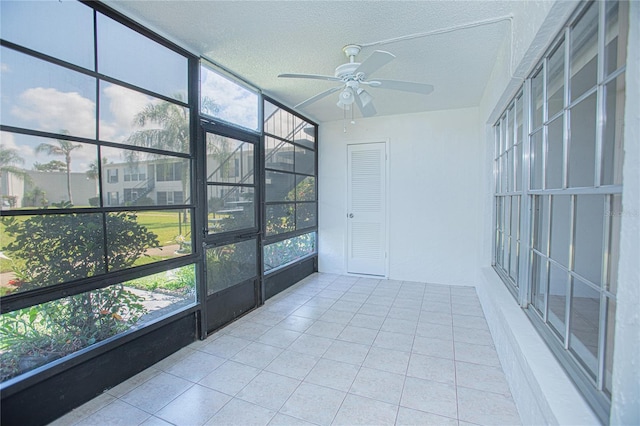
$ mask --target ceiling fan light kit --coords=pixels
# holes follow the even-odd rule
[[[332,94],[339,91],[337,106],[344,110],[346,116],[346,110],[353,110],[351,106],[355,103],[363,117],[371,117],[377,113],[373,105],[373,97],[360,86],[367,86],[374,88],[397,90],[421,94],[430,94],[433,90],[433,86],[427,84],[394,80],[366,80],[370,75],[394,59],[394,55],[386,51],[376,50],[361,63],[356,61],[356,57],[360,52],[362,46],[350,44],[344,47],[343,51],[350,62],[337,66],[334,72],[334,76],[329,76],[313,74],[280,74],[279,78],[293,78],[316,79],[329,81],[340,82],[340,86],[329,89],[314,96],[298,104],[295,108],[303,108]]]

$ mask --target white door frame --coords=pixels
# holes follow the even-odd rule
[[[389,247],[389,210],[388,206],[389,194],[389,138],[382,138],[374,140],[347,141],[345,151],[347,171],[345,174],[346,187],[345,196],[345,203],[346,209],[344,213],[344,227],[346,236],[344,250],[345,255],[344,260],[344,269],[348,275],[374,278],[376,277],[388,279],[389,273],[389,260],[390,256]],[[384,167],[385,176],[384,187],[385,194],[384,213],[384,239],[385,237],[384,248],[385,255],[384,262],[384,271],[383,275],[373,275],[349,272],[349,252],[350,236],[348,231],[349,227],[349,219],[348,215],[349,203],[350,184],[349,179],[349,170],[350,166],[349,159],[349,147],[357,145],[378,144],[380,143],[384,144],[384,152],[385,156]]]

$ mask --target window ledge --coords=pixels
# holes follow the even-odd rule
[[[533,326],[522,309],[518,305],[495,271],[491,267],[482,268],[482,280],[477,290],[504,371],[508,381],[523,424],[542,424],[561,425],[566,424],[597,425],[601,423]]]

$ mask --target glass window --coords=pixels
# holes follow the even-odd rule
[[[603,127],[602,168],[602,185],[622,184],[623,141],[624,110],[625,100],[625,73],[610,82],[605,87],[606,110],[605,122]]]
[[[568,184],[572,187],[590,187],[594,185],[595,170],[596,140],[596,94],[590,96],[572,108],[570,112],[570,127],[569,160],[568,165],[569,177]]]
[[[264,270],[267,272],[289,264],[316,252],[316,232],[309,233],[267,245],[264,248]]]
[[[126,282],[7,313],[0,316],[0,377],[4,381],[71,354],[134,328],[139,328],[195,302],[195,265],[189,265]]]
[[[207,133],[206,139],[207,161],[207,181],[212,182],[246,184],[254,184],[254,148],[253,144],[210,133]]]
[[[94,69],[94,49],[93,10],[80,2],[50,0],[38,2],[37,7],[32,2],[24,1],[0,1],[0,32],[2,39],[15,43],[88,69]]]
[[[250,240],[207,249],[206,252],[206,263],[207,285],[209,295],[213,294],[252,278],[256,277],[258,272],[256,255],[257,251],[257,240]]]
[[[100,109],[99,136],[101,140],[136,146],[182,153],[188,153],[190,149],[189,126],[189,109],[118,85],[100,81]]]
[[[556,114],[562,110],[564,106],[564,62],[565,50],[564,41],[559,44],[553,53],[549,56],[547,72],[547,94],[548,116],[549,119],[553,118]]]
[[[561,116],[550,123],[547,127],[547,150],[546,173],[546,189],[553,189],[562,188],[563,184],[563,127],[563,120]]]
[[[98,12],[97,14],[98,71],[104,74],[157,93],[183,102],[187,102],[187,87],[188,67],[187,58]]]
[[[208,193],[207,192],[208,205],[208,223],[209,233],[218,233],[248,228],[256,227],[255,215],[254,188],[220,185],[207,185]]]
[[[266,182],[266,202],[295,201],[295,175],[286,173],[274,172],[267,171],[265,180]]]
[[[571,60],[571,97],[572,101],[578,98],[588,90],[595,86],[597,81],[597,61],[598,17],[598,4],[594,3],[590,3],[587,9],[578,21],[571,29],[571,50],[570,54]]]
[[[255,131],[259,130],[259,115],[258,111],[259,97],[257,93],[218,72],[214,71],[212,67],[202,64],[200,69],[201,75],[200,89],[201,95],[200,103],[201,113],[208,116],[251,130]]]
[[[266,235],[269,236],[294,231],[296,228],[296,217],[295,210],[296,212],[295,204],[291,203],[284,204],[268,205],[266,208]]]
[[[295,154],[293,145],[284,141],[271,137],[266,136],[265,139],[265,149],[266,153],[265,158],[265,167],[271,169],[294,172],[294,156]]]
[[[317,224],[316,214],[317,208],[316,203],[296,203],[296,229],[302,229],[310,227],[315,227]]]
[[[1,46],[0,55],[2,59],[0,86],[2,97],[0,124],[93,139],[96,135],[96,79]]]

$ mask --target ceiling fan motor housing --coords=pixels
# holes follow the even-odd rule
[[[338,66],[335,70],[335,77],[348,81],[350,76],[355,78],[354,73],[361,63],[353,62],[352,63],[348,63]]]

